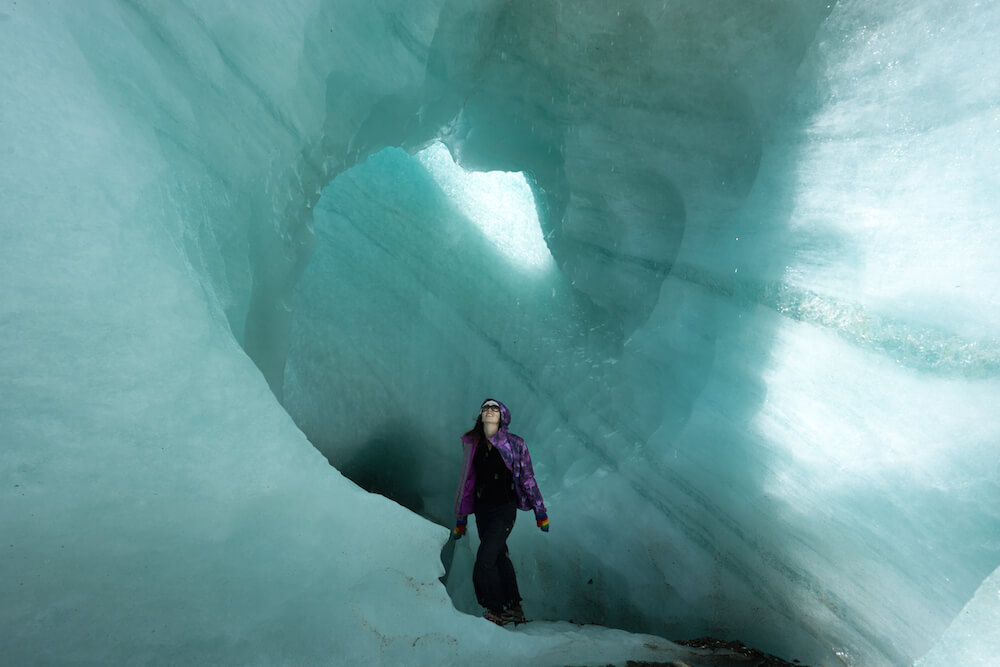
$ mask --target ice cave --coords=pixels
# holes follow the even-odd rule
[[[0,657],[2,665],[620,665],[630,660],[691,667],[731,664],[710,650],[674,643],[703,636],[741,642],[790,662],[821,667],[997,665],[1000,636],[1000,2],[927,0],[243,0],[5,0],[0,6]],[[552,525],[547,535],[520,518],[509,540],[531,624],[500,628],[483,619],[470,586],[476,538],[449,540],[460,443],[485,396],[502,398],[530,449]]]

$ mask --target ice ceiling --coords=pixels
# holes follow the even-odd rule
[[[1000,313],[997,217],[1000,201],[1000,5],[991,0],[956,10],[948,2],[410,0],[406,2],[204,2],[109,1],[0,4],[0,397],[0,652],[10,664],[584,664],[705,657],[645,635],[558,622],[570,619],[668,638],[720,635],[813,665],[988,664],[1000,649],[1000,462]],[[502,397],[531,449],[553,527],[544,537],[522,520],[510,541],[533,625],[512,634],[478,620],[468,581],[474,545],[445,545],[461,435],[484,395]]]

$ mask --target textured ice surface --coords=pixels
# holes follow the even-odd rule
[[[638,659],[700,658],[647,636],[554,623],[511,634],[476,619],[468,583],[475,537],[446,550],[447,589],[438,582],[461,434],[485,393],[504,398],[531,450],[553,524],[544,537],[522,516],[511,542],[527,605],[536,619],[587,621],[668,637],[718,634],[815,665],[946,664],[996,656],[994,573],[999,561],[1000,287],[996,215],[1000,185],[1000,4],[981,1],[958,12],[947,2],[531,2],[469,1],[224,3],[109,1],[4,4],[0,9],[0,472],[0,622],[5,663],[371,663],[592,664]],[[522,234],[502,234],[483,203],[509,192]],[[512,173],[463,186],[438,141],[467,169]],[[406,506],[362,491],[327,464],[326,458],[355,479]],[[524,206],[533,193],[539,230]]]
[[[1000,644],[1000,568],[986,578],[974,596],[962,610],[935,645],[931,651],[916,663],[917,667],[944,667],[957,664],[986,667],[997,663],[997,648]]]

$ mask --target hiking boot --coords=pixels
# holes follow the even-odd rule
[[[520,604],[517,604],[508,608],[501,614],[501,618],[507,623],[513,623],[517,624],[524,623],[527,621]]]
[[[489,609],[485,609],[483,616],[486,620],[488,620],[500,626],[504,625],[508,622],[504,617],[504,613],[499,613]]]

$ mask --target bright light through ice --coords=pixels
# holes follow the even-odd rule
[[[538,271],[554,268],[554,264],[541,232],[532,192],[522,172],[467,172],[454,162],[448,149],[442,143],[436,143],[416,155],[432,177],[466,217],[475,222],[482,231],[502,252],[516,266]]]
[[[755,417],[755,429],[774,452],[771,468],[774,476],[766,491],[775,497],[784,497],[795,507],[804,496],[842,493],[845,488],[904,483],[938,484],[935,479],[961,479],[959,448],[966,446],[955,434],[960,432],[977,442],[990,442],[983,425],[975,417],[978,410],[989,410],[984,399],[971,398],[965,384],[946,378],[934,378],[907,368],[887,357],[857,348],[831,332],[803,323],[786,323],[773,333],[770,364],[761,375],[767,387],[767,399]],[[809,489],[802,488],[800,480],[809,480]],[[934,392],[920,390],[933,385]],[[877,376],[886,381],[870,381]]]

